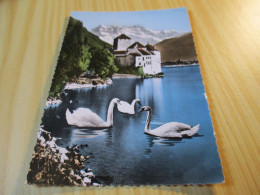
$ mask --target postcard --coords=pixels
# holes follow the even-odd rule
[[[190,185],[223,183],[224,179],[206,96],[191,30],[188,14],[185,8],[165,10],[125,12],[72,12],[69,20],[55,71],[38,133],[35,147],[27,177],[27,183],[39,185],[84,186],[128,185]]]

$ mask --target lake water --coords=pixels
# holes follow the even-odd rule
[[[67,98],[58,107],[46,109],[42,121],[45,129],[52,132],[55,136],[63,138],[60,142],[64,146],[76,144],[88,144],[89,146],[81,149],[81,153],[92,156],[85,165],[93,169],[93,173],[97,176],[108,176],[112,178],[112,184],[132,185],[149,184],[197,184],[223,182],[222,170],[218,153],[207,102],[204,93],[205,93],[199,66],[188,66],[190,67],[168,68],[161,68],[165,75],[163,78],[136,79],[113,79],[113,85],[106,87],[87,89],[77,89],[69,91]],[[181,122],[192,125],[200,124],[200,129],[197,135],[191,138],[173,139],[159,138],[144,134],[144,129],[147,112],[137,113],[133,116],[119,113],[116,106],[114,110],[114,125],[111,129],[95,130],[70,126],[66,123],[65,112],[68,107],[72,110],[81,107],[85,107],[89,108],[100,116],[105,120],[108,106],[111,100],[116,97],[125,101],[131,102],[134,98],[138,98],[142,101],[142,106],[148,105],[152,108],[153,114],[151,129],[155,128],[165,123],[173,121]],[[137,105],[135,110],[139,110],[141,106]]]

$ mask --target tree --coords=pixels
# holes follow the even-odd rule
[[[89,70],[94,70],[97,74],[103,78],[110,76],[118,70],[114,63],[114,55],[106,48],[112,46],[101,40],[95,35],[91,33],[85,28],[83,26],[82,22],[71,17],[70,18],[68,25],[61,50],[60,55],[58,59],[56,70],[52,82],[51,89],[49,95],[54,96],[61,92],[65,86],[66,82],[71,81],[78,77],[81,74]],[[96,57],[92,56],[95,55]]]
[[[84,71],[86,71],[89,65],[91,56],[88,50],[87,44],[88,42],[87,34],[87,30],[83,27],[83,23],[71,17],[68,25],[61,50],[52,84],[50,92],[50,95],[53,96],[60,92],[65,86],[66,82],[78,76]]]
[[[82,49],[82,55],[80,59],[79,65],[82,71],[87,71],[92,57],[90,51],[89,53],[89,48],[84,45]]]
[[[115,58],[114,56],[107,48],[103,49],[96,49],[96,48],[90,50],[92,58],[89,66],[90,70],[92,70],[102,78],[111,77],[113,73],[118,71],[118,69],[116,65],[115,64]]]

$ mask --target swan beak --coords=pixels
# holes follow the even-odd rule
[[[143,111],[142,107],[138,112],[139,113]]]
[[[120,101],[119,99],[118,104],[123,105],[120,103],[121,99]]]
[[[142,105],[140,101],[137,103],[140,105]]]

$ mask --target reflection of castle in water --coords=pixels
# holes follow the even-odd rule
[[[162,110],[158,108],[162,107],[163,103],[163,89],[162,78],[154,78],[150,79],[139,80],[136,82],[136,86],[135,90],[136,98],[140,99],[142,103],[142,105],[148,105],[152,108],[154,112],[159,112],[157,111]]]

